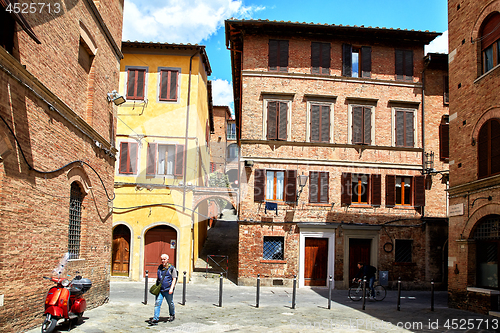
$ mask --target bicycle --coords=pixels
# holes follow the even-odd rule
[[[364,280],[360,279],[357,286],[351,286],[348,291],[348,295],[350,299],[354,301],[358,301],[362,299],[363,293],[362,294],[363,286],[363,281]],[[387,291],[386,291],[385,287],[379,284],[375,284],[374,289],[375,293],[374,298],[377,301],[382,301],[386,296]],[[370,289],[368,286],[368,281],[366,284],[366,297],[367,299],[370,295]]]

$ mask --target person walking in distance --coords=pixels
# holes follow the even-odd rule
[[[358,262],[357,266],[359,270],[355,277],[354,276],[353,282],[358,281],[365,277],[368,282],[368,287],[370,290],[370,295],[373,300],[375,296],[374,285],[376,272],[376,268],[373,266],[366,264],[362,262]]]
[[[171,322],[175,320],[175,308],[173,300],[173,294],[177,280],[177,271],[174,266],[168,263],[169,257],[167,254],[161,254],[161,263],[158,267],[157,276],[158,281],[161,281],[161,288],[160,292],[156,297],[154,311],[154,316],[148,323],[151,325],[157,325],[159,321],[160,312],[164,297],[166,299],[169,309],[169,318],[166,320]]]

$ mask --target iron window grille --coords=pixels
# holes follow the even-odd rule
[[[412,240],[396,240],[395,257],[395,262],[402,263],[411,263],[412,261]]]
[[[69,222],[68,245],[68,251],[70,255],[69,259],[78,259],[80,252],[81,225],[81,210],[83,198],[83,195],[79,185],[75,181],[71,185],[70,199],[69,216]]]
[[[482,222],[479,225],[476,229],[474,233],[474,240],[496,240],[500,239],[500,216],[495,216],[486,219]]]
[[[263,255],[263,260],[284,260],[284,237],[272,237],[264,236]]]

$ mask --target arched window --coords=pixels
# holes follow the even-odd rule
[[[481,44],[482,66],[482,73],[486,73],[494,67],[500,64],[500,13],[496,12],[488,17],[483,24],[481,29],[480,38]]]
[[[69,218],[68,246],[68,251],[70,254],[70,259],[78,259],[80,252],[81,225],[81,215],[83,198],[83,194],[81,189],[77,182],[73,182],[71,185],[70,197]]]
[[[478,178],[483,178],[500,173],[500,123],[498,119],[491,119],[484,123],[479,132],[478,139]]]
[[[476,242],[476,286],[479,287],[493,288],[498,289],[499,287],[498,279],[499,273],[499,267],[498,262],[500,246],[500,215],[489,215],[481,219],[474,233],[473,237]]]

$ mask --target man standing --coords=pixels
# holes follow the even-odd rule
[[[173,294],[174,290],[177,280],[177,271],[174,266],[168,263],[169,256],[166,254],[162,254],[161,257],[162,264],[158,265],[157,277],[157,281],[161,281],[161,286],[160,293],[156,296],[154,312],[154,318],[147,322],[151,325],[157,325],[159,321],[160,312],[162,303],[164,298],[166,298],[169,309],[169,317],[167,321],[174,321],[175,317],[175,308],[173,300]]]
[[[362,262],[358,262],[357,266],[359,270],[355,277],[354,276],[353,282],[357,280],[359,280],[358,281],[364,277],[365,277],[369,284],[368,286],[370,290],[370,295],[372,299],[375,297],[374,284],[375,280],[376,268],[373,266],[366,264]]]

